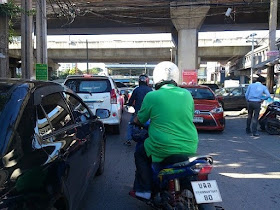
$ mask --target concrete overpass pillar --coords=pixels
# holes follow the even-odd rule
[[[33,24],[33,17],[31,13],[30,12],[32,9],[32,0],[21,0],[21,6],[22,10],[21,19],[21,59],[22,63],[21,64],[22,74],[22,78],[29,79],[35,74],[34,70],[33,55],[33,42],[32,38]]]
[[[47,47],[47,26],[46,7],[46,0],[37,0],[36,17],[36,57],[37,63],[44,64],[48,64]]]
[[[206,3],[210,3],[206,0],[197,0],[199,1],[185,3],[178,1],[170,3],[170,10],[172,21],[174,25],[178,32],[178,44],[177,48],[178,52],[178,66],[181,72],[180,77],[180,84],[182,81],[182,70],[194,70],[198,69],[198,59],[197,55],[198,51],[198,32],[203,22],[210,7],[209,5],[206,5]],[[200,3],[201,1],[202,6],[196,6],[191,4],[196,4]]]
[[[0,78],[3,78],[10,77],[9,64],[8,45],[9,30],[8,29],[8,15],[4,14],[0,14]]]

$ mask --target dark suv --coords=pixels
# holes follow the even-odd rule
[[[103,173],[105,156],[105,141],[106,139],[103,122],[99,121],[97,116],[94,116],[86,105],[74,92],[56,83],[34,81],[12,80],[6,80],[0,79],[0,150],[1,154],[0,181],[0,209],[76,209],[89,182],[90,178],[96,174],[99,175]],[[105,115],[109,113],[102,113]]]

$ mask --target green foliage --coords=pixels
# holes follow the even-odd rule
[[[10,44],[12,41],[12,37],[15,36],[15,32],[13,28],[13,23],[12,19],[19,17],[20,17],[21,13],[25,13],[29,16],[33,16],[35,14],[36,10],[33,9],[28,11],[24,11],[21,7],[15,4],[13,0],[9,0],[8,3],[4,4],[0,4],[0,16],[4,17],[7,16],[9,17],[8,23],[9,29],[9,40]]]
[[[89,74],[97,74],[103,70],[99,68],[91,68],[93,69],[89,69]],[[82,71],[85,73],[87,73],[87,70],[84,70],[86,71]]]
[[[7,4],[0,4],[0,16],[8,16],[12,18],[16,17],[17,16],[21,13],[22,9],[17,5],[13,2],[15,1],[10,0]]]

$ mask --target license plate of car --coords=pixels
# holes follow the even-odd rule
[[[203,203],[207,203],[222,202],[222,200],[218,186],[216,180],[207,180],[203,181],[192,181],[191,183],[195,197],[196,201],[198,204]]]
[[[194,123],[203,123],[203,117],[194,117],[193,120]]]

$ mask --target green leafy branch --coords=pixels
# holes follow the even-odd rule
[[[4,17],[7,16],[9,17],[8,23],[9,29],[9,41],[11,44],[13,37],[14,35],[15,37],[15,32],[13,27],[14,27],[12,19],[19,17],[20,17],[21,14],[26,14],[29,16],[33,16],[36,12],[36,10],[34,9],[26,11],[23,10],[20,6],[15,4],[13,0],[11,0],[7,2],[9,3],[4,4],[0,4],[0,16]]]

